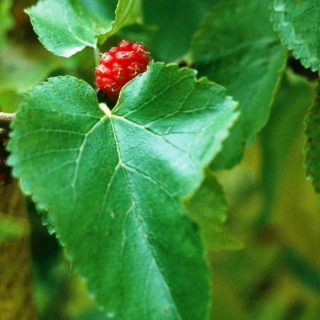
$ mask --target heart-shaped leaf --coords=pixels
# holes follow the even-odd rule
[[[94,90],[86,83],[69,76],[50,79],[30,92],[12,127],[9,163],[14,166],[14,175],[21,178],[21,186],[25,193],[32,195],[39,209],[47,210],[46,221],[56,232],[75,270],[87,279],[89,290],[112,318],[138,320],[163,319],[205,319],[209,300],[209,273],[204,257],[204,251],[197,228],[185,215],[181,199],[192,193],[200,184],[203,177],[203,169],[220,150],[222,142],[237,116],[235,101],[225,95],[225,89],[204,79],[195,80],[196,71],[171,65],[165,66],[160,63],[151,63],[147,71],[130,82],[123,88],[118,104],[111,112],[104,103],[99,105]]]
[[[279,32],[282,42],[287,45],[288,49],[291,50],[295,58],[300,59],[302,64],[307,68],[311,67],[312,71],[319,71],[320,67],[320,59],[319,38],[318,36],[320,24],[320,13],[319,15],[320,0],[307,1],[293,0],[274,0],[273,7],[272,19],[274,23],[274,29]]]

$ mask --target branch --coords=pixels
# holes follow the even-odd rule
[[[15,115],[14,113],[10,113],[0,112],[0,128],[8,128],[10,123],[10,122],[15,120]]]

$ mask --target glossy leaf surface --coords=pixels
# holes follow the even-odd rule
[[[87,279],[89,290],[111,318],[122,319],[205,319],[209,301],[209,274],[198,229],[185,215],[181,201],[199,186],[204,176],[203,169],[219,151],[222,143],[237,116],[236,103],[225,95],[225,89],[204,79],[195,81],[196,71],[189,69],[178,69],[176,65],[165,66],[160,63],[152,63],[146,72],[136,78],[124,87],[117,105],[111,112],[105,104],[98,104],[95,92],[88,84],[69,76],[50,79],[29,93],[13,127],[9,148],[12,154],[8,162],[14,166],[14,174],[21,178],[22,189],[38,203],[38,208],[47,211],[45,219],[50,229],[55,232],[66,249],[74,269]]]

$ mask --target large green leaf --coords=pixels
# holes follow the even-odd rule
[[[164,319],[205,319],[209,300],[209,273],[204,258],[204,251],[197,228],[185,215],[181,201],[199,186],[203,177],[203,169],[220,150],[222,141],[226,136],[237,115],[235,102],[225,95],[225,89],[208,81],[204,78],[196,82],[194,70],[158,63],[152,63],[146,72],[136,78],[124,87],[117,105],[111,112],[105,104],[98,104],[95,92],[88,84],[69,76],[50,79],[30,92],[12,128],[9,163],[14,166],[14,175],[21,178],[21,186],[25,193],[32,195],[39,209],[47,210],[46,221],[66,247],[67,254],[75,270],[87,279],[89,290],[112,318],[137,320]]]
[[[301,60],[302,64],[307,68],[311,67],[312,71],[319,71],[320,67],[320,55],[319,38],[318,36],[320,24],[320,14],[319,10],[320,2],[319,0],[308,1],[294,0],[274,0],[272,18],[275,30],[279,32],[282,42],[287,45],[288,49],[292,50],[294,57]]]
[[[313,180],[313,185],[316,192],[320,192],[320,164],[319,160],[320,154],[320,105],[319,100],[320,90],[318,86],[317,92],[317,96],[305,119],[306,128],[305,133],[307,140],[305,147],[305,164],[307,171],[307,177]]]
[[[238,163],[241,158],[244,147],[252,143],[257,133],[265,124],[269,115],[269,108],[272,102],[273,96],[279,77],[279,70],[284,67],[285,63],[284,49],[281,45],[277,35],[272,29],[267,1],[245,0],[228,0],[219,2],[205,19],[194,37],[192,47],[193,56],[200,73],[221,84],[227,88],[228,93],[240,102],[239,107],[241,114],[238,121],[232,129],[228,138],[225,142],[223,149],[212,165],[213,169],[229,168]]]
[[[48,50],[59,56],[69,57],[87,46],[95,48],[97,44],[97,40],[94,35],[105,31],[110,27],[111,21],[106,20],[103,16],[98,15],[87,9],[80,0],[41,0],[34,6],[25,11],[30,15],[31,21],[35,31],[38,35],[40,40]]]

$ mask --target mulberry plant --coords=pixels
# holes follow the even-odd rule
[[[293,70],[292,65],[298,63],[304,71],[310,66],[317,80],[319,68],[318,39],[311,31],[319,28],[315,1],[295,6],[296,0],[264,2],[245,0],[174,2],[186,9],[173,11],[173,4],[170,0],[161,1],[119,0],[116,7],[113,1],[41,0],[26,10],[32,26],[33,46],[37,47],[40,53],[16,66],[19,49],[6,54],[4,70],[11,70],[5,83],[0,82],[0,89],[14,78],[20,87],[0,91],[0,108],[5,108],[5,98],[15,92],[24,99],[17,106],[9,128],[0,129],[0,183],[11,183],[10,174],[18,180],[21,191],[30,200],[29,207],[42,215],[42,222],[57,239],[73,272],[82,278],[94,304],[92,318],[124,320],[197,320],[214,319],[237,319],[238,314],[230,308],[224,298],[230,294],[248,299],[237,310],[260,310],[259,290],[275,272],[260,256],[252,263],[245,250],[230,255],[225,265],[222,285],[214,285],[215,273],[210,270],[221,262],[214,259],[216,252],[239,249],[253,243],[280,268],[289,269],[306,285],[319,290],[319,286],[307,279],[318,279],[319,274],[305,262],[301,248],[297,248],[289,241],[296,239],[270,223],[277,200],[277,187],[290,150],[297,135],[299,124],[305,124],[304,164],[315,191],[319,190],[319,164],[318,103],[315,83]],[[243,178],[247,173],[241,166],[247,147],[256,148],[258,156],[248,158],[251,162],[260,161],[258,182]],[[281,235],[281,250],[266,251],[261,234]],[[227,214],[231,211],[231,218],[240,217],[244,222],[236,230],[243,242],[230,234],[225,225]],[[252,220],[248,212],[253,200],[238,204],[237,199],[250,195],[263,203]],[[23,68],[37,69],[29,60],[45,59],[33,77]],[[265,310],[242,316],[251,320],[259,312],[263,315],[276,306],[270,303]],[[278,319],[289,319],[286,308],[280,305]],[[253,284],[253,276],[242,275],[249,267],[256,268],[252,273],[258,280]],[[234,282],[235,292],[222,289]],[[253,233],[247,237],[241,233],[249,230]],[[31,79],[24,87],[24,76]]]

